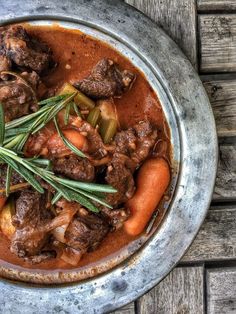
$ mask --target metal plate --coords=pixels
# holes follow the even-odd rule
[[[158,232],[153,235],[149,242],[131,257],[111,271],[83,282],[64,286],[46,286],[42,287],[16,283],[2,279],[0,283],[1,294],[0,299],[0,311],[6,313],[46,313],[62,312],[71,313],[77,312],[101,313],[110,311],[132,301],[150,289],[167,275],[184,253],[192,242],[204,219],[212,196],[216,172],[217,158],[217,140],[214,120],[210,105],[201,82],[189,62],[170,38],[144,15],[120,1],[98,0],[89,1],[71,0],[65,3],[55,0],[49,2],[45,0],[25,0],[19,4],[17,0],[9,2],[0,1],[1,9],[0,25],[21,21],[40,20],[55,20],[67,22],[67,26],[81,28],[86,32],[90,32],[94,35],[109,41],[119,50],[128,55],[137,66],[142,69],[159,96],[170,126],[175,160],[180,162],[179,176],[174,195],[167,214]]]
[[[168,95],[162,86],[162,82],[158,79],[158,69],[152,70],[146,63],[138,53],[134,51],[116,39],[103,33],[103,32],[87,26],[71,22],[57,21],[57,26],[69,29],[78,30],[95,38],[107,43],[129,59],[138,68],[145,74],[146,78],[160,100],[167,121],[170,128],[170,133],[172,150],[171,154],[172,172],[172,176],[169,190],[170,198],[162,201],[159,208],[161,213],[158,217],[158,222],[149,234],[144,234],[131,242],[117,252],[97,261],[76,269],[64,270],[63,273],[59,270],[46,270],[28,269],[3,262],[3,266],[0,259],[0,276],[7,278],[34,283],[45,284],[75,282],[90,278],[108,271],[122,262],[129,257],[144,245],[158,228],[171,202],[177,181],[178,177],[180,160],[180,136],[176,118]],[[56,21],[42,20],[35,20],[26,23],[35,26],[52,26]]]

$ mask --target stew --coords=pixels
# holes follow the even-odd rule
[[[44,27],[24,24],[4,27],[0,29],[0,190],[0,260],[30,268],[54,269],[59,268],[72,268],[92,262],[117,251],[145,231],[156,208],[168,190],[170,179],[170,144],[168,127],[159,100],[144,76],[129,60],[108,45],[78,31],[65,29],[56,25]]]

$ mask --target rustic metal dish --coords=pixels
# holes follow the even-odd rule
[[[144,15],[120,1],[105,0],[70,0],[64,3],[57,0],[50,1],[40,0],[33,2],[29,0],[20,1],[14,0],[10,2],[1,2],[0,25],[24,21],[39,24],[48,24],[55,20],[64,27],[75,28],[105,41],[127,56],[136,66],[142,70],[159,97],[170,127],[173,150],[173,165],[176,173],[173,177],[172,184],[173,193],[171,202],[164,205],[169,206],[168,211],[161,225],[148,241],[143,245],[146,240],[142,239],[128,248],[113,260],[112,266],[117,266],[108,272],[111,265],[102,264],[89,270],[91,275],[102,274],[82,282],[60,286],[43,286],[24,284],[2,279],[0,283],[1,294],[0,299],[0,311],[6,313],[46,313],[62,312],[71,313],[77,312],[101,313],[110,311],[132,301],[161,281],[180,259],[193,240],[203,221],[211,199],[217,167],[217,140],[214,119],[209,102],[201,82],[189,62],[170,38]],[[1,274],[6,277],[44,283],[72,281],[88,277],[75,270],[64,272],[56,271],[47,275],[29,273],[6,265],[0,269]]]

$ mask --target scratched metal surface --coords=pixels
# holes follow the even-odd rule
[[[5,313],[50,313],[61,312],[72,313],[77,312],[102,313],[110,311],[130,302],[151,288],[163,279],[179,260],[191,243],[205,217],[211,198],[215,179],[217,159],[217,143],[215,125],[210,105],[207,97],[199,79],[189,62],[170,38],[145,16],[120,1],[102,0],[94,1],[70,0],[65,4],[57,0],[50,1],[40,0],[34,1],[26,0],[20,3],[19,11],[19,1],[4,2],[0,0],[1,12],[0,25],[18,21],[41,20],[58,20],[76,23],[88,27],[91,31],[95,30],[126,46],[150,71],[155,78],[158,92],[163,94],[163,105],[171,126],[173,141],[177,145],[176,158],[180,158],[180,166],[177,186],[167,214],[159,230],[145,246],[113,270],[92,279],[75,284],[60,286],[40,286],[18,283],[2,279],[0,283],[0,312]],[[63,272],[57,275],[63,277]]]

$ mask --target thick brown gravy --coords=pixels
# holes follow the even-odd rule
[[[126,128],[143,119],[148,118],[157,126],[160,138],[166,139],[164,128],[166,124],[163,112],[160,104],[156,95],[142,73],[126,58],[110,46],[100,41],[90,37],[78,31],[63,29],[57,25],[45,27],[46,26],[34,26],[24,25],[30,33],[38,37],[46,43],[52,49],[54,58],[59,64],[48,76],[43,78],[46,85],[52,88],[60,88],[64,82],[72,82],[80,79],[86,76],[97,62],[104,57],[112,59],[122,67],[128,69],[136,74],[137,78],[131,90],[124,94],[120,99],[116,98],[115,102],[120,120],[121,128]],[[86,254],[82,259],[76,268],[98,261],[116,252],[127,245],[133,238],[125,234],[122,229],[108,235],[97,250]],[[1,234],[0,241],[0,260],[3,265],[6,262],[28,268],[51,270],[60,269],[69,269],[74,268],[58,259],[45,262],[38,265],[32,265],[25,262],[10,253],[8,241]]]

